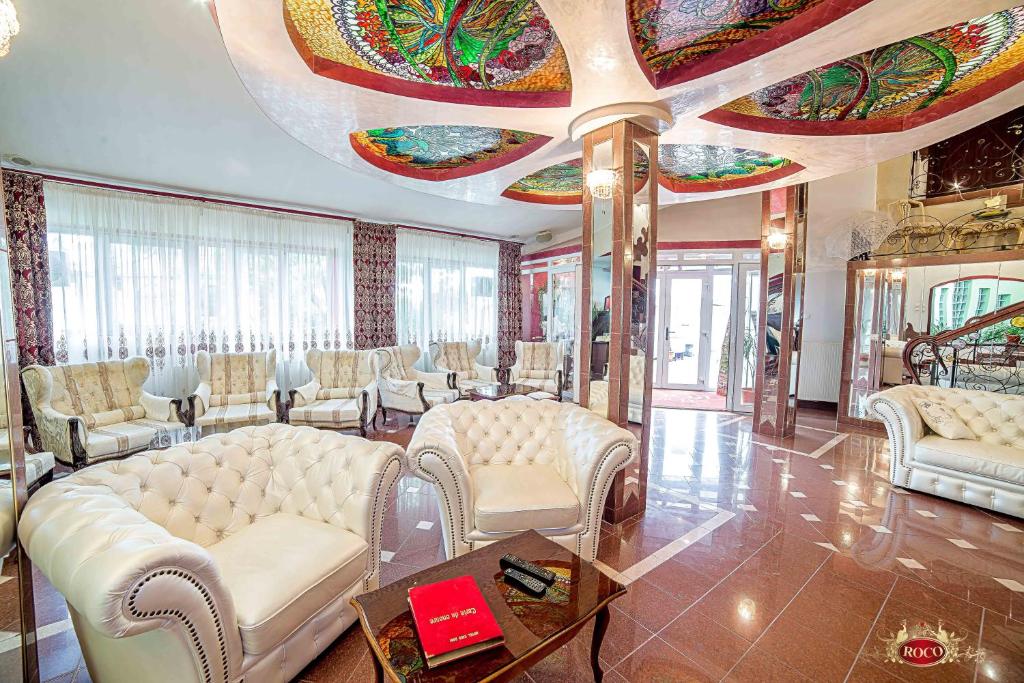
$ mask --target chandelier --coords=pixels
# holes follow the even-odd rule
[[[10,45],[11,39],[19,33],[20,27],[17,18],[16,10],[12,3],[12,0],[0,0],[0,57],[7,55],[10,50]]]
[[[599,199],[608,199],[612,197],[613,192],[616,179],[616,172],[611,169],[596,169],[589,172],[586,179],[587,184],[593,197]]]

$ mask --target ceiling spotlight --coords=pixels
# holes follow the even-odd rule
[[[588,173],[586,181],[591,193],[594,198],[601,199],[608,199],[612,197],[614,187],[616,178],[616,172],[611,169],[594,169]]]
[[[16,9],[13,5],[12,0],[0,0],[0,57],[7,55],[10,50],[10,45],[11,39],[19,33],[20,27],[17,17]]]

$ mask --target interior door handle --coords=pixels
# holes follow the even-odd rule
[[[669,342],[670,338],[670,331],[669,327],[665,327],[665,335],[664,340]]]

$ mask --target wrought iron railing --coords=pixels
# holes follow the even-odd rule
[[[1005,325],[1009,321],[1024,314],[1024,302],[1020,302],[971,319],[963,326],[936,334],[917,337],[907,343],[903,352],[903,366],[915,383],[1016,394],[1024,394],[1024,348],[1019,335],[1013,334],[1017,329]]]

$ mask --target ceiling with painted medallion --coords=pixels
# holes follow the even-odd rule
[[[93,0],[87,6],[62,0],[35,0],[20,7],[26,27],[12,53],[0,61],[4,155],[31,158],[41,170],[285,203],[396,222],[423,224],[505,237],[579,226],[582,145],[569,131],[580,116],[625,103],[643,105],[667,121],[659,137],[659,202],[663,205],[714,199],[830,177],[864,168],[943,140],[1014,109],[1024,100],[1024,0],[378,0],[184,0],[160,5]],[[76,116],[68,118],[52,93],[73,104]],[[116,50],[96,50],[96,34]]]

